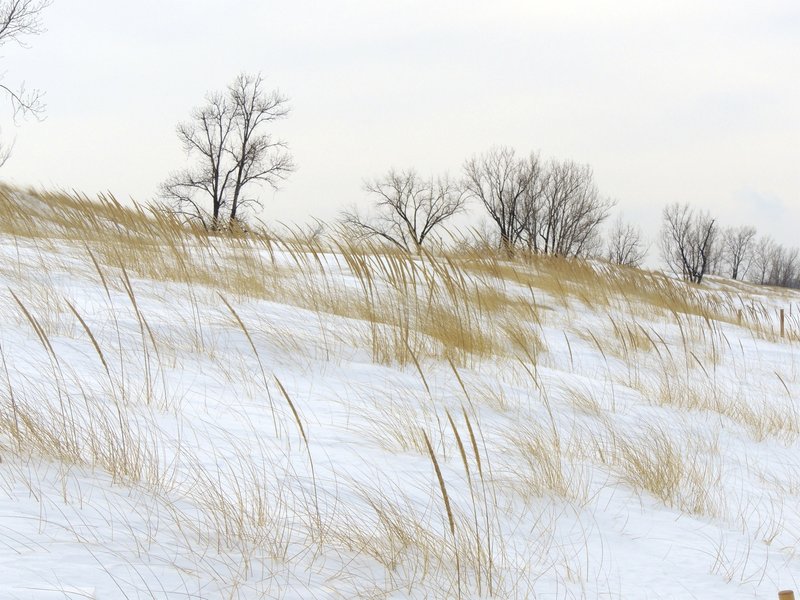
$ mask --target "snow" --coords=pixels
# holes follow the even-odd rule
[[[799,584],[800,490],[797,339],[775,337],[776,320],[753,329],[727,319],[708,326],[700,316],[679,315],[626,298],[609,305],[506,281],[504,294],[538,302],[542,322],[530,325],[544,342],[535,366],[513,351],[448,363],[433,351],[415,361],[377,363],[371,344],[374,326],[345,310],[314,309],[309,293],[352,298],[363,290],[357,272],[333,252],[309,258],[303,267],[286,249],[261,256],[265,268],[281,269],[282,288],[263,298],[220,287],[143,277],[133,258],[127,268],[136,305],[125,290],[119,267],[104,263],[107,291],[81,243],[50,243],[6,236],[0,245],[0,344],[5,363],[0,368],[0,598],[415,598],[488,597],[509,598],[768,598]],[[751,287],[735,292],[712,280],[700,294],[756,304],[771,316],[799,298]],[[630,460],[649,456],[651,472],[664,466],[670,450],[678,454],[661,496],[635,482]],[[628,349],[615,338],[614,324],[643,330],[653,341],[652,349]],[[453,514],[454,535],[426,438],[430,441]],[[465,270],[476,286],[501,284]],[[486,314],[482,328],[492,328],[500,316]],[[376,280],[378,293],[390,295],[392,285]],[[479,466],[467,421],[474,428]],[[69,307],[82,317],[94,341]]]

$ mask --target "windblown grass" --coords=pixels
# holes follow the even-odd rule
[[[751,479],[779,494],[795,494],[800,476],[778,479],[759,456],[738,471],[728,467],[731,444],[746,443],[791,447],[800,436],[800,367],[791,358],[800,330],[791,314],[784,338],[777,331],[776,306],[762,291],[743,284],[695,287],[660,274],[587,261],[535,256],[508,257],[486,246],[411,255],[331,234],[320,238],[258,230],[217,235],[191,228],[162,213],[100,197],[2,189],[0,232],[18,258],[0,269],[12,286],[0,296],[0,315],[10,326],[0,337],[0,453],[18,466],[40,461],[58,466],[65,491],[80,473],[96,470],[160,506],[159,526],[182,534],[192,562],[173,565],[198,582],[212,581],[228,597],[253,597],[253,579],[273,571],[311,589],[315,577],[356,597],[427,593],[437,597],[534,597],[541,580],[584,592],[593,560],[580,557],[590,533],[575,534],[574,549],[560,537],[563,529],[600,510],[605,492],[625,489],[652,510],[667,510],[727,527],[734,522],[767,545],[784,538],[782,505],[772,498],[758,502],[744,491]],[[740,551],[720,543],[708,569],[726,579],[751,581]],[[37,482],[20,467],[18,475],[37,494]],[[257,594],[275,595],[265,575]]]

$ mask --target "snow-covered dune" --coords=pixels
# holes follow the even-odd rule
[[[800,382],[798,294],[715,280],[697,289],[660,274],[550,258],[507,259],[485,249],[412,257],[354,246],[343,240],[291,240],[262,236],[207,236],[117,205],[3,190],[0,249],[0,598],[772,598],[783,588],[800,588]],[[784,309],[784,336],[777,315]]]

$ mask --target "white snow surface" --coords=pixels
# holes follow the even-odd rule
[[[532,290],[544,316],[538,330],[544,346],[535,364],[505,356],[476,358],[455,366],[428,357],[406,364],[377,363],[367,343],[369,323],[287,303],[236,295],[207,286],[150,280],[129,272],[137,306],[123,288],[121,270],[105,265],[108,292],[79,243],[44,249],[38,241],[4,239],[0,245],[0,422],[0,598],[489,598],[774,598],[780,589],[800,588],[800,450],[797,414],[800,389],[796,342],[762,335],[731,322],[718,322],[705,341],[703,320],[686,314],[682,331],[674,317],[644,306],[638,314],[573,298],[565,305],[545,291]],[[628,452],[652,453],[655,471],[667,460],[650,442],[668,440],[682,465],[672,497],[659,497],[605,455],[615,439],[626,439]],[[616,354],[612,323],[631,325],[663,340],[658,348]],[[741,408],[739,413],[659,401],[667,389],[687,398],[694,386],[716,402]],[[772,319],[799,298],[766,290],[749,292],[748,300],[761,302]],[[359,283],[343,260],[322,256],[341,289],[358,289]],[[440,469],[455,522],[452,531],[436,469]],[[482,463],[478,466],[466,421],[473,425]],[[507,292],[530,298],[531,291],[508,284]],[[708,294],[723,294],[724,282],[711,282]],[[51,438],[32,440],[34,430],[55,432]],[[291,270],[291,259],[278,255],[277,262]],[[425,449],[425,435],[430,441],[437,465]],[[751,426],[742,406],[757,413]],[[548,467],[554,468],[556,485],[548,484]],[[547,460],[536,454],[535,443],[542,443]],[[219,296],[229,301],[246,332]],[[521,431],[534,446],[518,443]],[[681,368],[666,372],[667,359]]]

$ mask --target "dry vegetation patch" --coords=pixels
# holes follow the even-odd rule
[[[165,521],[206,552],[227,556],[228,593],[233,598],[256,565],[317,570],[331,581],[377,597],[425,589],[441,597],[531,597],[540,578],[553,576],[572,590],[582,586],[589,568],[559,554],[559,526],[598,511],[602,491],[622,486],[642,496],[643,503],[719,523],[742,522],[766,544],[780,538],[783,505],[736,498],[735,477],[723,468],[732,443],[795,445],[800,434],[798,366],[785,362],[799,335],[794,320],[782,339],[776,331],[775,306],[744,284],[699,288],[659,274],[587,261],[538,256],[509,256],[487,247],[409,254],[332,235],[320,239],[258,230],[216,234],[189,228],[162,213],[121,205],[114,198],[28,192],[0,189],[1,233],[14,245],[17,263],[3,265],[1,276],[15,285],[0,297],[0,312],[11,332],[0,335],[0,449],[16,461],[49,461],[69,469],[95,469],[169,507]],[[755,463],[749,476],[784,494],[796,494],[800,477],[781,479]],[[713,571],[731,578],[747,569],[720,549]],[[344,441],[323,447],[317,436],[321,432]],[[72,286],[93,289],[90,298],[71,294]],[[349,472],[348,461],[357,462],[366,472]],[[380,472],[381,461],[402,467]]]

